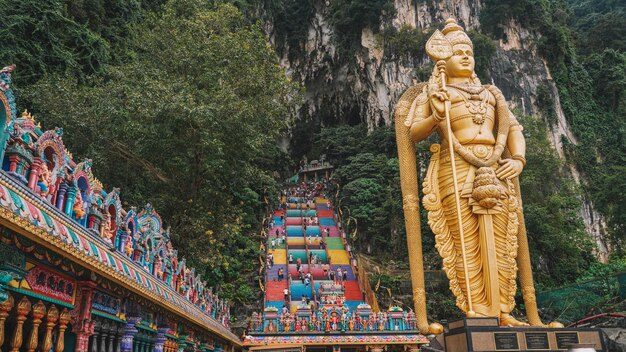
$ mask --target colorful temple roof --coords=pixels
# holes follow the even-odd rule
[[[0,111],[0,122],[5,124],[0,133],[0,157],[3,162],[0,174],[0,224],[55,252],[60,253],[74,262],[177,315],[186,319],[237,345],[241,342],[230,330],[228,303],[218,297],[200,278],[193,268],[186,267],[184,258],[180,259],[170,240],[169,229],[165,229],[158,213],[148,203],[141,212],[133,208],[126,210],[121,205],[119,188],[105,191],[101,182],[93,175],[91,161],[85,160],[77,163],[66,149],[62,141],[63,129],[42,131],[32,115],[26,111],[18,117],[11,86],[11,66],[0,70],[0,99],[4,107]]]

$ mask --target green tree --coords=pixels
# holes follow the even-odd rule
[[[582,201],[582,195],[573,182],[564,175],[562,163],[547,138],[545,124],[535,117],[521,116],[519,121],[523,124],[527,147],[526,157],[527,165],[520,177],[520,181],[526,226],[533,263],[538,281],[543,285],[552,286],[572,282],[583,273],[594,260],[592,254],[593,244],[586,233],[578,212]]]
[[[1,0],[0,5],[0,22],[2,26],[0,33],[0,62],[7,64],[15,63],[18,68],[15,73],[15,82],[19,85],[32,83],[48,73],[69,71],[78,76],[92,74],[100,71],[105,64],[109,62],[111,54],[109,42],[101,37],[99,33],[93,31],[86,25],[76,21],[68,12],[62,1],[48,0],[41,1],[37,0],[14,1]]]
[[[261,217],[262,196],[277,193],[278,186],[267,163],[267,159],[282,158],[275,142],[288,125],[291,106],[298,101],[298,92],[275,63],[274,53],[259,27],[250,24],[234,6],[226,5],[212,6],[201,0],[169,1],[160,13],[151,14],[133,35],[134,59],[128,63],[106,67],[102,75],[90,77],[85,85],[79,85],[74,78],[54,76],[44,79],[28,92],[46,126],[60,125],[65,128],[65,141],[77,155],[93,158],[95,172],[108,186],[121,186],[124,203],[139,205],[149,200],[172,227],[175,243],[212,286],[228,282],[226,295],[247,302],[254,291],[247,285],[256,269],[257,245],[253,235]],[[279,171],[282,166],[274,164],[274,169]]]

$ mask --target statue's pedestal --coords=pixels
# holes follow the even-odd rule
[[[608,352],[601,330],[592,328],[551,328],[529,327],[501,327],[497,318],[463,318],[448,325],[449,331],[444,334],[445,351],[450,352],[516,351],[567,351],[576,347],[591,346],[597,351]]]

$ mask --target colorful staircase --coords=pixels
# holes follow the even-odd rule
[[[415,315],[412,311],[406,312],[400,307],[391,307],[386,311],[380,311],[363,269],[357,269],[357,262],[346,243],[337,224],[337,216],[326,198],[317,198],[307,206],[304,199],[296,197],[282,197],[282,210],[277,210],[273,214],[266,245],[268,255],[273,256],[274,264],[265,267],[265,303],[263,311],[251,315],[248,333],[244,338],[244,345],[259,350],[275,347],[280,349],[310,347],[326,350],[334,349],[338,344],[354,346],[356,351],[364,351],[366,346],[378,346],[399,345],[399,349],[426,343],[428,339],[416,332]],[[285,277],[279,280],[278,273],[281,269]],[[335,272],[333,280],[328,272]]]
[[[303,296],[315,305],[323,307],[320,287],[324,284],[329,285],[333,283],[328,274],[330,270],[335,272],[335,281],[342,289],[339,299],[343,302],[343,306],[353,309],[364,302],[364,297],[357,278],[356,271],[339,230],[334,210],[329,205],[328,199],[319,197],[308,208],[304,199],[297,197],[282,197],[287,210],[278,210],[273,213],[273,225],[269,230],[269,236],[267,242],[268,253],[272,253],[274,260],[274,266],[266,270],[266,288],[265,307],[275,307],[282,311],[284,305],[294,314],[303,300]],[[311,274],[310,284],[306,285],[300,277],[297,267],[299,261],[303,275]],[[278,281],[278,268],[283,268],[285,279]],[[288,301],[284,300],[284,288],[289,290]],[[346,280],[339,276],[339,272],[346,272]],[[286,241],[280,243],[283,235]]]

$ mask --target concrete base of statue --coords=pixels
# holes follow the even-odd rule
[[[464,318],[450,323],[447,332],[437,338],[444,351],[451,352],[516,351],[591,351],[608,352],[607,346],[602,333],[600,329],[592,328],[552,328],[530,327],[500,327],[498,318]]]

